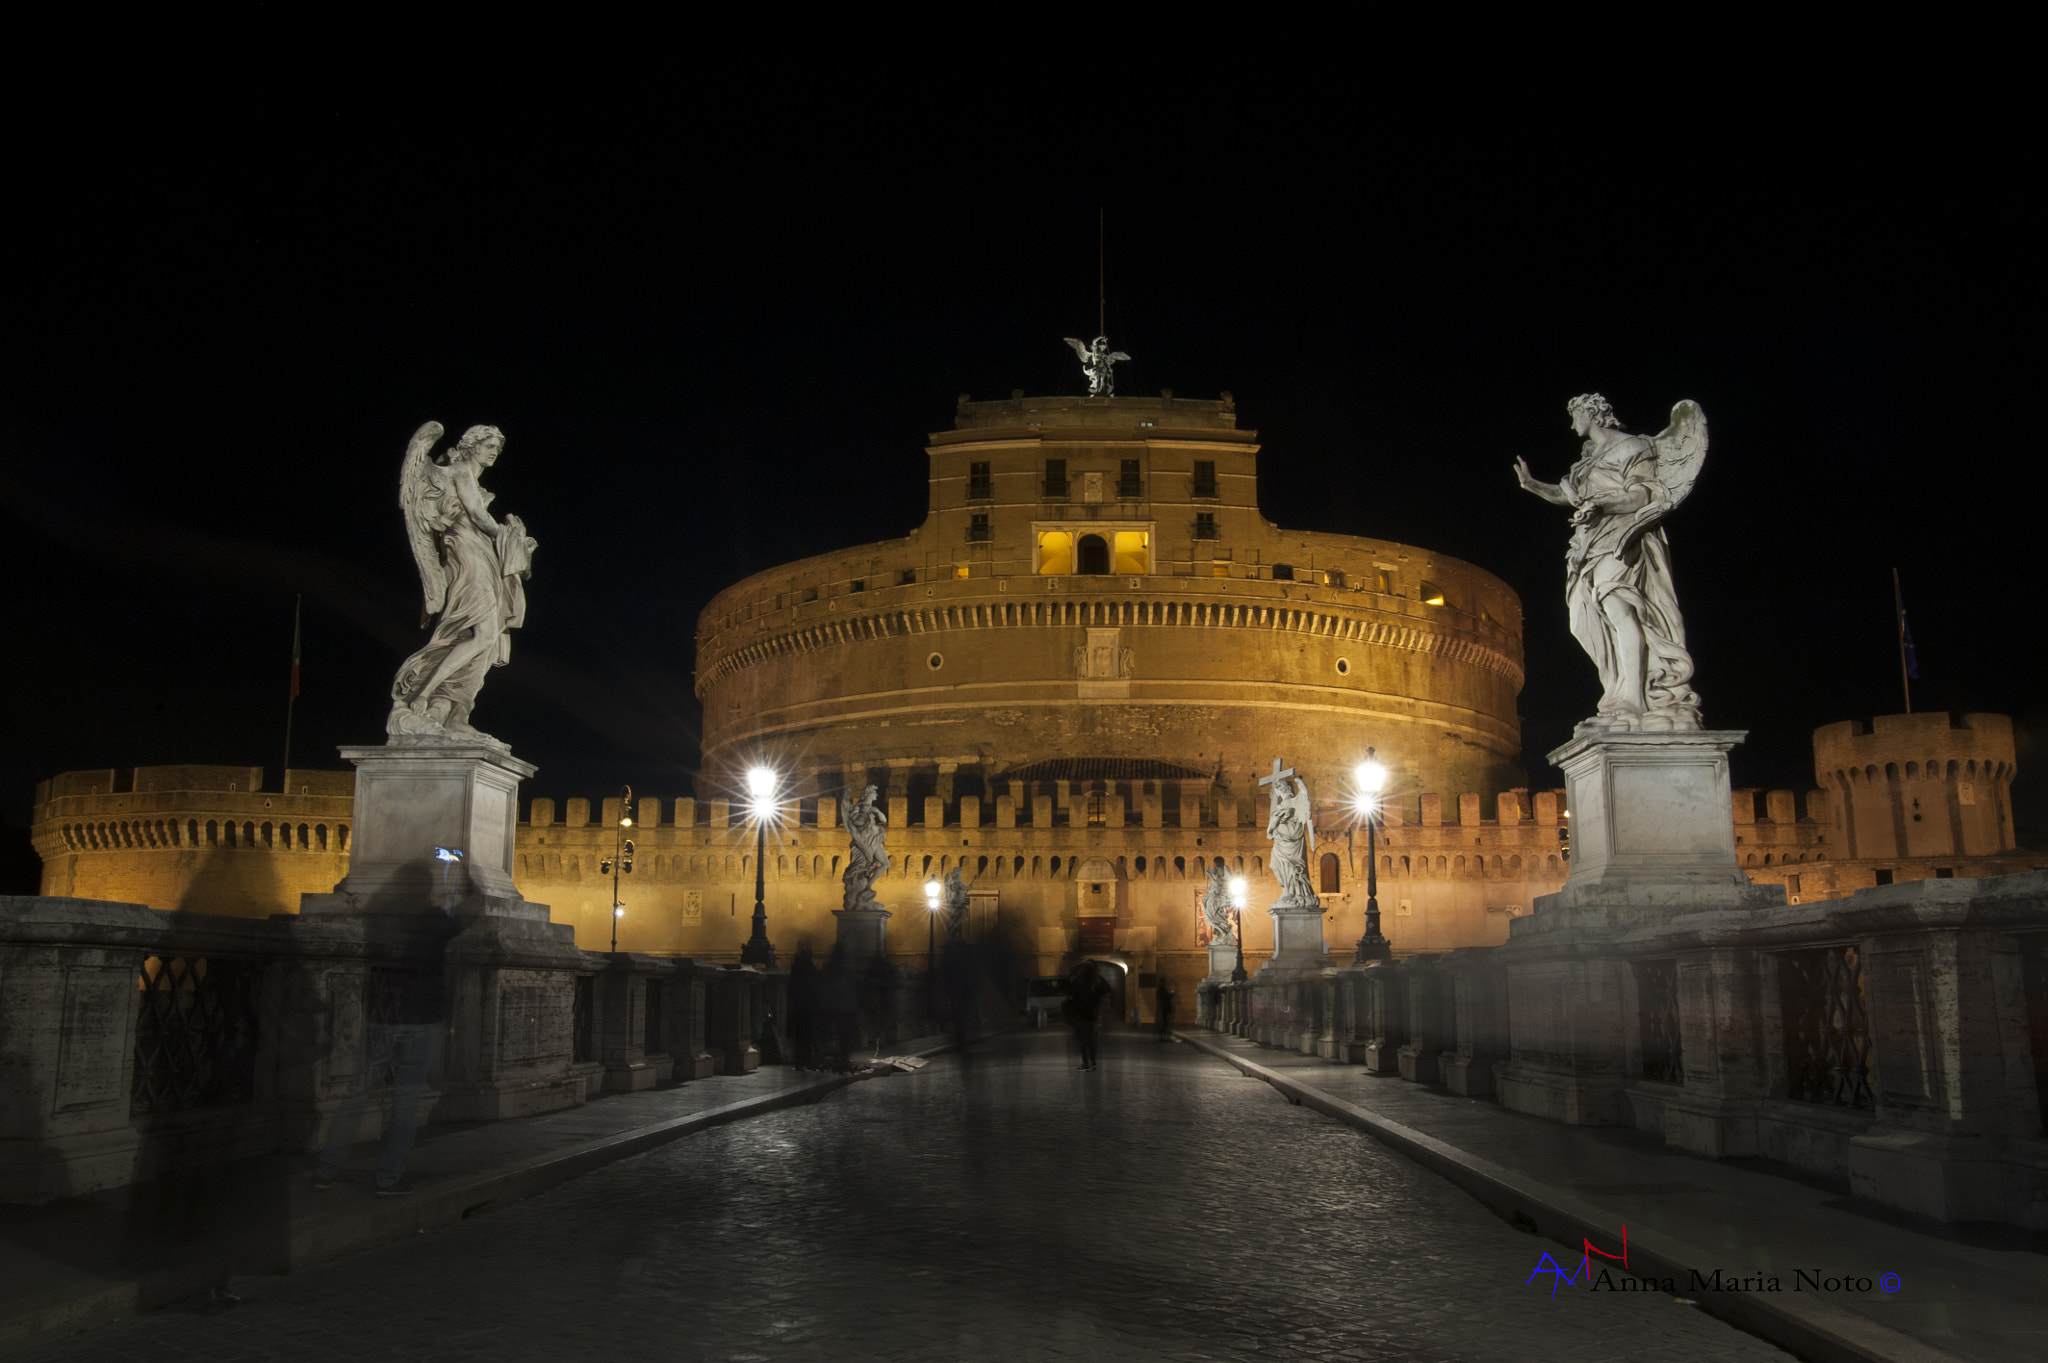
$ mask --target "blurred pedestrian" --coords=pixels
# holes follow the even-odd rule
[[[793,1063],[800,1070],[821,1068],[818,1028],[820,977],[811,949],[806,943],[799,950],[792,963],[787,983],[788,1012]]]
[[[1170,1042],[1173,1018],[1176,1004],[1176,993],[1165,974],[1160,974],[1157,978],[1155,993],[1155,1017],[1158,1040],[1163,1043]]]
[[[820,1020],[829,1032],[835,1050],[834,1067],[843,1071],[852,1068],[852,1058],[860,1044],[860,991],[858,978],[842,944],[835,944],[821,973],[819,996]]]
[[[1098,1034],[1101,1011],[1110,996],[1109,986],[1092,964],[1084,962],[1075,967],[1070,976],[1071,991],[1062,1007],[1062,1017],[1074,1031],[1080,1052],[1080,1070],[1089,1071],[1098,1067]]]
[[[420,1117],[420,1105],[449,1016],[445,958],[446,944],[459,930],[451,898],[430,892],[419,896],[424,904],[392,906],[391,929],[399,950],[396,962],[373,968],[368,979],[369,1015],[377,1019],[365,1027],[364,1052],[348,1097],[333,1119],[312,1179],[316,1190],[333,1186],[348,1159],[360,1120],[376,1087],[388,1078],[394,1092],[374,1182],[379,1196],[407,1195],[413,1188],[403,1175]],[[395,891],[385,897],[403,902],[412,896]]]

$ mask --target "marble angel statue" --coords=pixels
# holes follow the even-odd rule
[[[494,497],[481,486],[479,477],[497,461],[505,443],[502,431],[487,425],[472,426],[442,460],[431,452],[445,430],[439,422],[428,421],[411,437],[401,469],[400,502],[424,590],[422,625],[431,617],[435,624],[428,642],[402,664],[392,684],[392,707],[386,727],[392,737],[435,736],[490,739],[468,724],[475,700],[489,670],[510,660],[510,631],[524,624],[525,584],[536,544],[517,515],[495,519],[488,508]]]
[[[1297,908],[1320,907],[1321,901],[1310,878],[1309,865],[1315,849],[1312,811],[1305,781],[1289,772],[1269,779],[1272,790],[1266,834],[1270,841],[1269,868],[1279,884],[1281,893],[1271,908]]]
[[[1207,873],[1207,884],[1202,899],[1202,913],[1213,943],[1234,944],[1236,931],[1235,908],[1230,889],[1231,872],[1221,858],[1217,858]]]
[[[948,871],[943,880],[943,907],[947,943],[965,941],[969,913],[971,905],[967,884],[963,881],[961,868],[956,866]]]
[[[1668,428],[1652,438],[1623,432],[1610,404],[1597,393],[1573,398],[1567,408],[1574,431],[1584,439],[1580,458],[1555,485],[1537,481],[1522,458],[1514,464],[1519,485],[1546,501],[1571,508],[1573,533],[1567,556],[1567,591],[1571,632],[1593,660],[1604,688],[1595,717],[1580,724],[1580,732],[1694,730],[1701,727],[1699,699],[1688,684],[1694,670],[1677,601],[1662,520],[1684,500],[1699,474],[1708,445],[1707,423],[1699,406],[1688,399],[1674,406]]]
[[[874,910],[879,907],[872,883],[887,868],[886,844],[887,814],[877,803],[878,789],[868,784],[857,801],[850,792],[842,793],[840,804],[841,822],[850,837],[848,864],[843,876],[843,910]]]
[[[1099,336],[1090,344],[1073,337],[1064,338],[1080,359],[1088,383],[1090,396],[1113,396],[1113,367],[1115,363],[1130,361],[1132,357],[1122,351],[1110,351],[1107,337]]]

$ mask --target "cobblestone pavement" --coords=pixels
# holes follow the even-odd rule
[[[857,1085],[819,1103],[704,1132],[445,1232],[272,1279],[236,1280],[244,1304],[212,1315],[172,1308],[13,1356],[43,1359],[563,1359],[1365,1359],[1680,1360],[1789,1358],[1787,1354],[1654,1292],[1612,1293],[1526,1282],[1542,1254],[1560,1248],[1512,1229],[1436,1176],[1191,1048],[1132,1034],[1106,1037],[1101,1070],[1077,1074],[1062,1036],[1041,1032],[1006,1035],[961,1061]]]

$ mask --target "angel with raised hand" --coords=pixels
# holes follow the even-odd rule
[[[1113,367],[1115,363],[1129,361],[1132,357],[1121,351],[1110,351],[1107,337],[1099,336],[1090,344],[1071,337],[1064,339],[1078,356],[1089,383],[1089,394],[1093,396],[1113,396]]]
[[[841,825],[847,830],[850,840],[848,862],[843,877],[843,908],[850,911],[877,908],[878,902],[872,887],[875,880],[887,867],[886,837],[888,820],[886,812],[878,805],[878,788],[868,784],[857,800],[849,790],[842,793],[840,804]]]
[[[530,575],[532,553],[537,546],[517,516],[493,517],[488,508],[494,497],[479,484],[480,473],[494,465],[506,441],[500,429],[485,425],[472,426],[442,460],[431,452],[445,430],[439,422],[428,421],[411,438],[401,470],[400,502],[423,584],[422,627],[432,617],[435,625],[428,642],[401,665],[392,685],[393,706],[386,727],[392,737],[445,736],[494,741],[470,726],[469,717],[488,670],[509,661],[510,630],[522,626],[525,612],[524,581]]]
[[[1212,865],[1207,874],[1207,883],[1202,898],[1202,914],[1213,942],[1229,945],[1235,942],[1235,907],[1229,886],[1232,874],[1220,856]]]
[[[1699,699],[1689,685],[1693,667],[1675,594],[1668,546],[1661,522],[1688,494],[1699,473],[1708,444],[1707,425],[1699,405],[1687,399],[1675,405],[1667,429],[1652,438],[1622,431],[1611,405],[1598,393],[1581,395],[1566,405],[1574,431],[1584,439],[1580,458],[1556,485],[1535,480],[1523,458],[1515,461],[1518,484],[1548,502],[1572,508],[1573,537],[1567,554],[1567,590],[1571,631],[1593,660],[1604,687],[1596,716],[1578,726],[1582,732],[1683,731],[1701,728]]]

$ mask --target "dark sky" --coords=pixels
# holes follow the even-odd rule
[[[53,129],[18,154],[15,277],[0,483],[7,651],[0,799],[9,826],[25,823],[34,780],[65,768],[194,761],[281,765],[293,594],[305,593],[305,678],[292,750],[297,765],[339,765],[335,745],[379,738],[391,670],[417,642],[418,590],[394,496],[399,456],[420,421],[499,424],[510,444],[488,483],[540,540],[527,627],[484,691],[476,721],[540,765],[535,793],[599,795],[623,780],[664,797],[683,791],[697,750],[691,650],[695,613],[725,583],[791,557],[907,532],[923,514],[926,433],[947,427],[955,396],[1077,390],[1063,336],[1093,334],[1097,208],[1107,216],[1109,334],[1137,358],[1117,375],[1123,392],[1235,393],[1243,423],[1261,431],[1263,509],[1281,525],[1389,537],[1463,557],[1506,578],[1527,610],[1526,758],[1535,784],[1555,782],[1541,757],[1596,700],[1594,673],[1564,628],[1562,515],[1515,488],[1514,455],[1553,479],[1575,454],[1562,403],[1597,388],[1632,429],[1656,431],[1678,398],[1703,404],[1714,441],[1700,482],[1668,528],[1709,725],[1749,728],[1738,783],[1807,786],[1814,726],[1901,708],[1889,574],[1902,570],[1922,667],[1915,706],[2013,713],[2031,768],[2048,715],[2040,646],[2042,215],[2025,156],[1980,125],[1964,151],[1938,132],[1790,112],[1768,140],[1733,128],[1612,129],[1553,137],[1508,118],[1469,140],[1384,120],[1337,99],[1246,113],[1157,99],[1097,130],[1041,111],[894,109],[792,86],[764,99],[690,98],[545,118],[494,105],[292,93],[209,107],[168,100]]]

